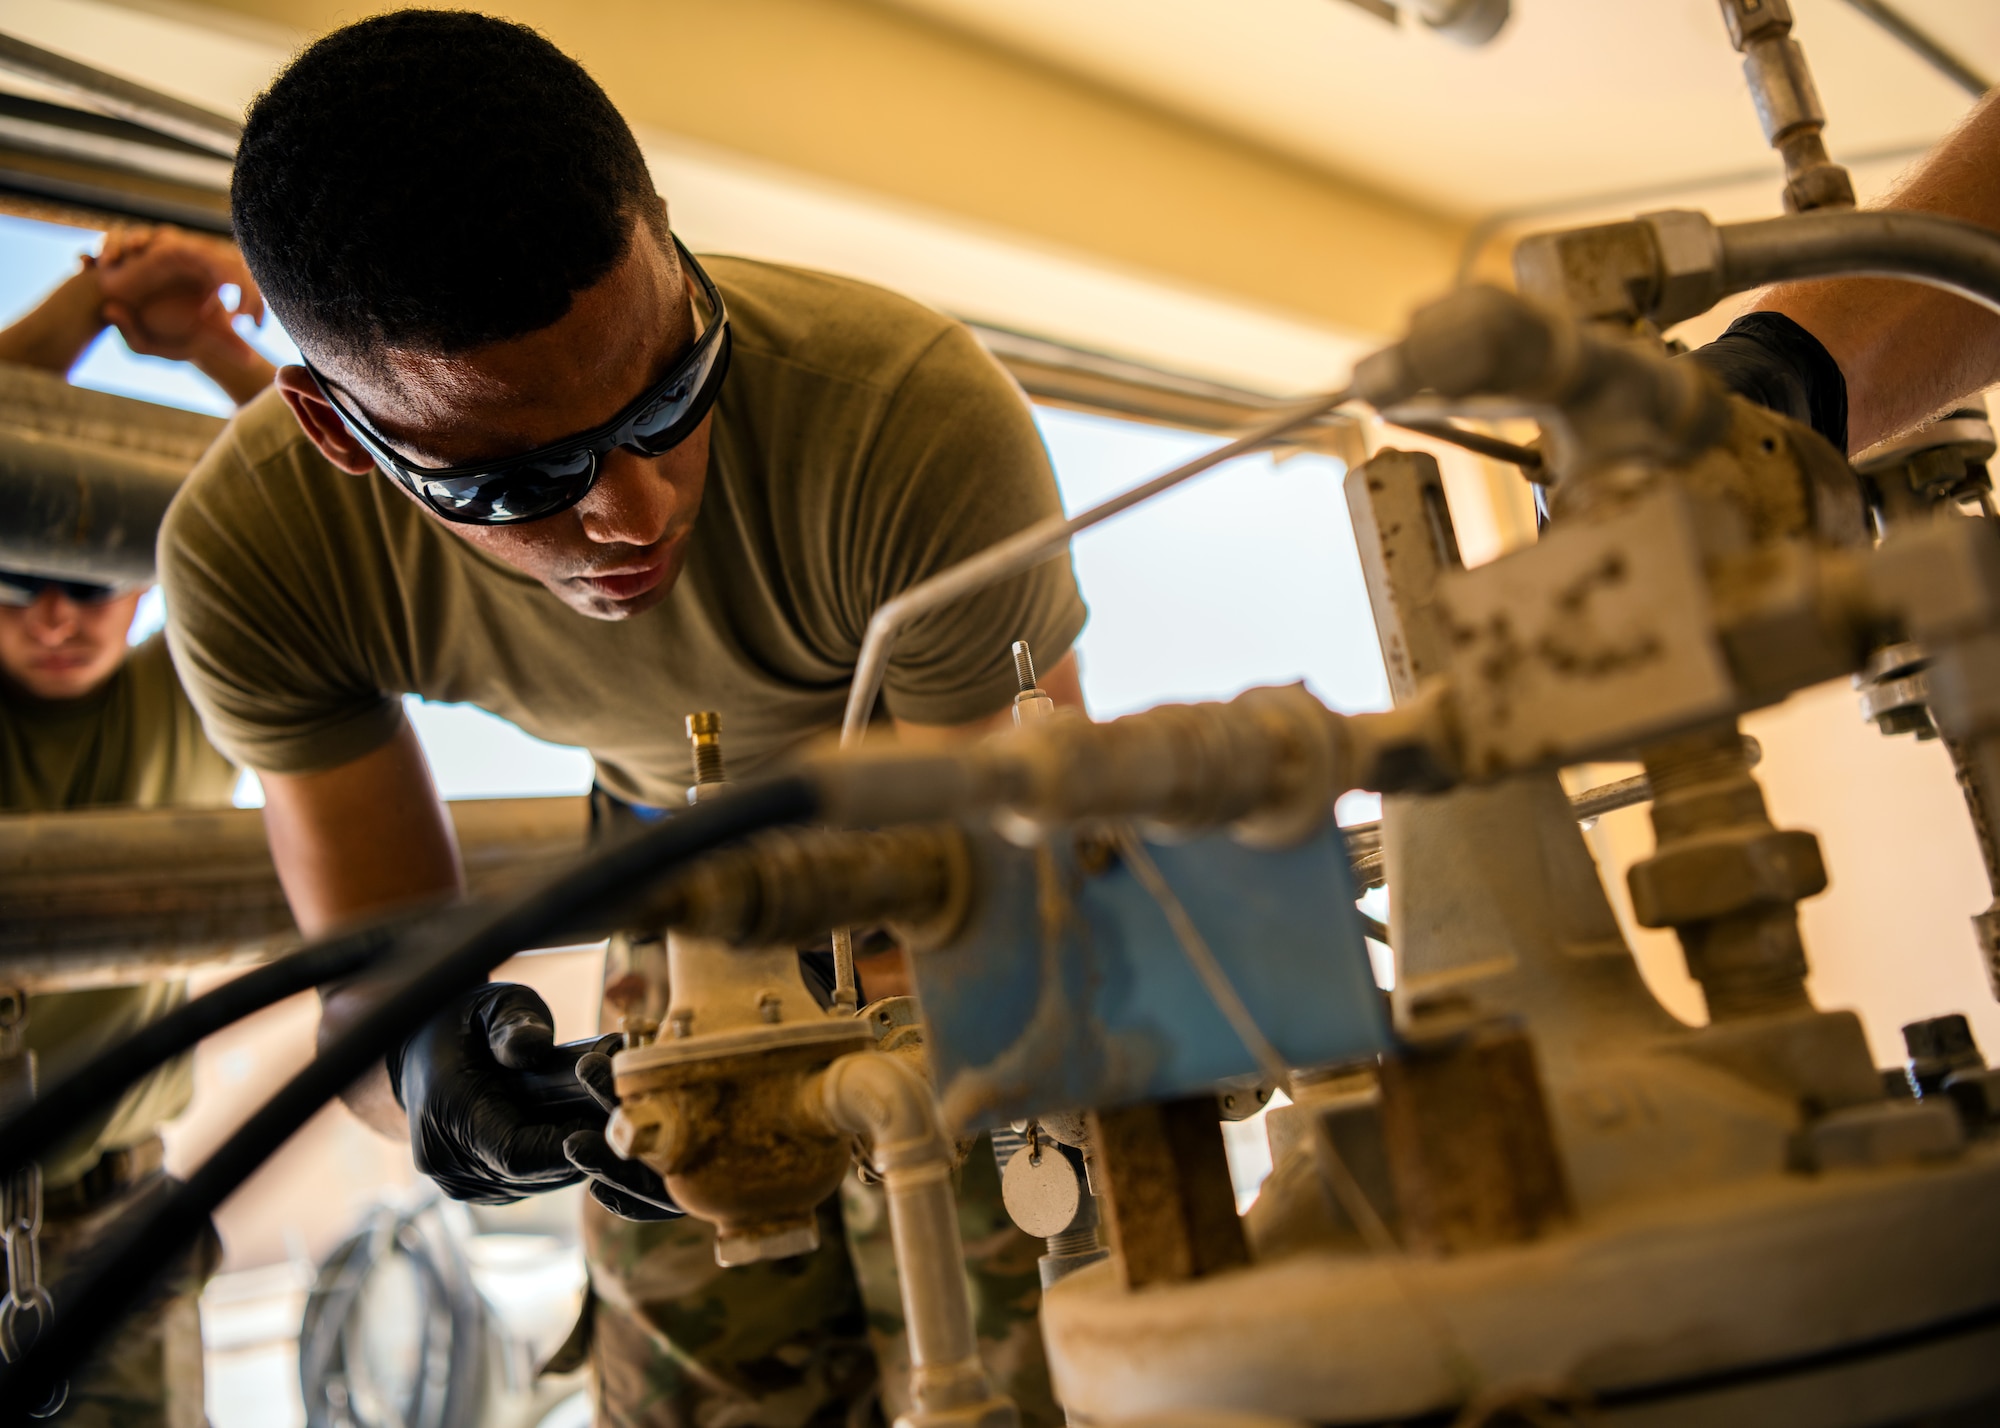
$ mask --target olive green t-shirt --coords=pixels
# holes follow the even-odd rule
[[[230,762],[209,743],[175,674],[164,639],[156,635],[131,652],[113,678],[81,700],[38,700],[0,682],[0,812],[43,813],[97,807],[228,806],[237,775]],[[26,1040],[36,1053],[42,1082],[48,1083],[186,1001],[184,982],[165,982],[30,996]],[[77,1179],[102,1153],[139,1144],[187,1106],[192,1093],[191,1058],[182,1057],[137,1083],[108,1110],[90,1119],[44,1162],[45,1183],[56,1187]]]
[[[648,805],[680,803],[692,773],[684,715],[719,710],[731,776],[749,775],[838,722],[864,631],[874,609],[910,585],[1061,509],[1047,456],[1021,393],[963,327],[920,305],[853,281],[743,259],[705,260],[727,304],[735,348],[712,424],[707,485],[679,583],[658,607],[620,622],[578,615],[541,585],[466,544],[381,474],[345,475],[317,454],[274,393],[247,406],[187,480],[162,529],[161,568],[176,659],[212,738],[251,768],[296,773],[340,765],[381,746],[402,724],[401,693],[476,704],[547,740],[586,747],[611,792]],[[1067,652],[1086,620],[1068,560],[1062,559],[928,615],[901,635],[882,695],[888,714],[928,725],[964,722],[1005,709],[1015,688],[1008,646],[1025,638],[1046,663]]]

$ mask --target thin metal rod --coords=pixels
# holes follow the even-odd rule
[[[1380,418],[1389,425],[1458,446],[1473,453],[1517,467],[1532,481],[1543,477],[1545,463],[1542,453],[1536,449],[1463,428],[1449,421],[1397,417],[1383,413]]]
[[[1061,553],[1076,534],[1151,499],[1208,470],[1259,449],[1352,399],[1351,387],[1302,401],[1226,445],[1173,469],[1073,517],[1050,517],[909,588],[877,608],[864,637],[843,719],[841,740],[844,747],[861,741],[884,677],[894,642],[903,627],[924,613],[1033,567]]]
[[[1918,56],[1973,97],[1982,98],[1992,84],[1964,60],[1883,0],[1848,0],[1849,5],[1870,19],[1897,39]]]

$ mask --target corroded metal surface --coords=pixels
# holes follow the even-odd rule
[[[298,936],[271,861],[260,811],[251,809],[158,811],[112,810],[0,817],[0,980],[39,989],[129,981],[204,965],[264,961]],[[474,892],[514,889],[583,849],[587,818],[584,798],[464,800],[448,803],[470,886]],[[577,941],[604,930],[579,927]]]

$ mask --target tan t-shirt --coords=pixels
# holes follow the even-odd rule
[[[165,641],[156,635],[132,651],[114,676],[90,696],[74,701],[41,701],[0,684],[0,812],[41,813],[96,807],[228,806],[237,775],[229,761],[209,744],[174,672]],[[47,1084],[186,1001],[185,982],[163,981],[150,984],[31,996],[28,1005],[27,1042],[37,1055],[42,1083]],[[45,1183],[55,1187],[75,1180],[104,1152],[137,1145],[186,1108],[192,1093],[192,1060],[183,1056],[136,1084],[112,1107],[92,1118],[44,1162]]]
[[[730,773],[747,776],[838,721],[868,618],[884,600],[1061,507],[1047,457],[1020,391],[960,325],[896,295],[836,277],[739,259],[704,260],[728,306],[735,351],[714,418],[706,491],[679,584],[657,608],[619,623],[579,616],[540,585],[467,545],[380,474],[344,475],[317,454],[274,394],[246,407],[186,482],[162,530],[161,567],[176,658],[212,738],[251,767],[284,773],[326,769],[380,747],[401,725],[400,693],[478,704],[544,739],[588,748],[604,785],[623,798],[662,806],[681,802],[692,771],[682,718],[703,708],[720,711]],[[968,721],[1005,708],[1014,690],[1008,645],[1024,637],[1046,663],[1069,649],[1086,618],[1068,561],[1061,559],[928,616],[902,634],[888,671],[883,700],[890,715],[931,725]]]

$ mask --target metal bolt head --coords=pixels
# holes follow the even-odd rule
[[[612,1113],[605,1130],[605,1140],[616,1155],[628,1160],[638,1158],[652,1150],[658,1141],[660,1125],[657,1119],[639,1119],[634,1114],[640,1103],[636,1103],[631,1107],[622,1105]]]

